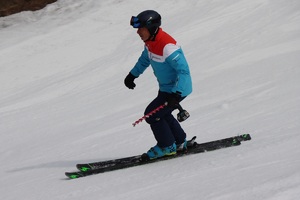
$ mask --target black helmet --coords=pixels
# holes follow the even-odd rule
[[[161,24],[161,18],[160,14],[153,10],[147,10],[142,12],[135,17],[136,16],[132,16],[130,23],[130,25],[134,27],[135,28],[139,28],[146,27],[149,31],[151,35],[155,35],[157,32],[158,28]]]

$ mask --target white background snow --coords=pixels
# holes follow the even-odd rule
[[[82,200],[98,199],[105,200],[201,199],[206,200],[296,200],[300,195],[300,0],[181,0],[149,1],[127,0],[60,0],[39,11],[22,13],[0,18],[0,161],[2,169],[0,173],[0,199],[7,200]],[[147,123],[143,122],[133,128],[131,124],[143,115],[144,109],[157,93],[157,83],[150,68],[136,80],[137,87],[133,91],[126,88],[123,83],[125,77],[136,62],[143,48],[143,43],[129,23],[130,17],[146,9],[156,9],[163,17],[162,27],[182,45],[191,69],[194,91],[181,105],[192,114],[182,125],[190,137],[196,135],[200,143],[250,132],[253,140],[245,142],[240,146],[107,173],[74,180],[67,180],[63,172],[75,170],[75,164],[116,158],[143,153],[156,143]]]

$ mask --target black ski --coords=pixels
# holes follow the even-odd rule
[[[65,175],[71,179],[79,178],[82,177],[106,172],[120,169],[132,167],[160,161],[180,157],[186,155],[200,153],[219,149],[234,146],[240,145],[242,140],[243,141],[251,140],[251,136],[248,134],[241,135],[218,140],[199,144],[195,142],[196,137],[194,137],[188,141],[188,150],[183,152],[177,152],[177,154],[173,156],[167,156],[160,158],[152,160],[147,160],[143,159],[143,155],[140,155],[123,158],[105,161],[95,162],[93,163],[79,164],[78,163],[76,167],[80,170],[73,172],[66,172]]]
[[[82,164],[78,164],[76,165],[77,169],[84,172],[86,171],[98,169],[103,168],[111,167],[111,166],[123,164],[135,162],[136,160],[140,160],[142,156],[140,155],[136,155],[138,156],[133,156],[117,159],[110,160],[97,162],[91,163]],[[187,141],[187,146],[189,149],[194,147],[193,146],[196,144],[195,139],[196,141],[196,136],[194,136],[191,140]]]

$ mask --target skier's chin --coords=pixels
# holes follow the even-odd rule
[[[145,39],[145,37],[140,35],[141,40],[145,42],[147,39]]]

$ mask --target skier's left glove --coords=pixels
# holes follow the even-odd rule
[[[172,93],[168,95],[167,98],[167,106],[171,108],[176,109],[179,107],[179,103],[181,99],[181,97],[180,93]]]

